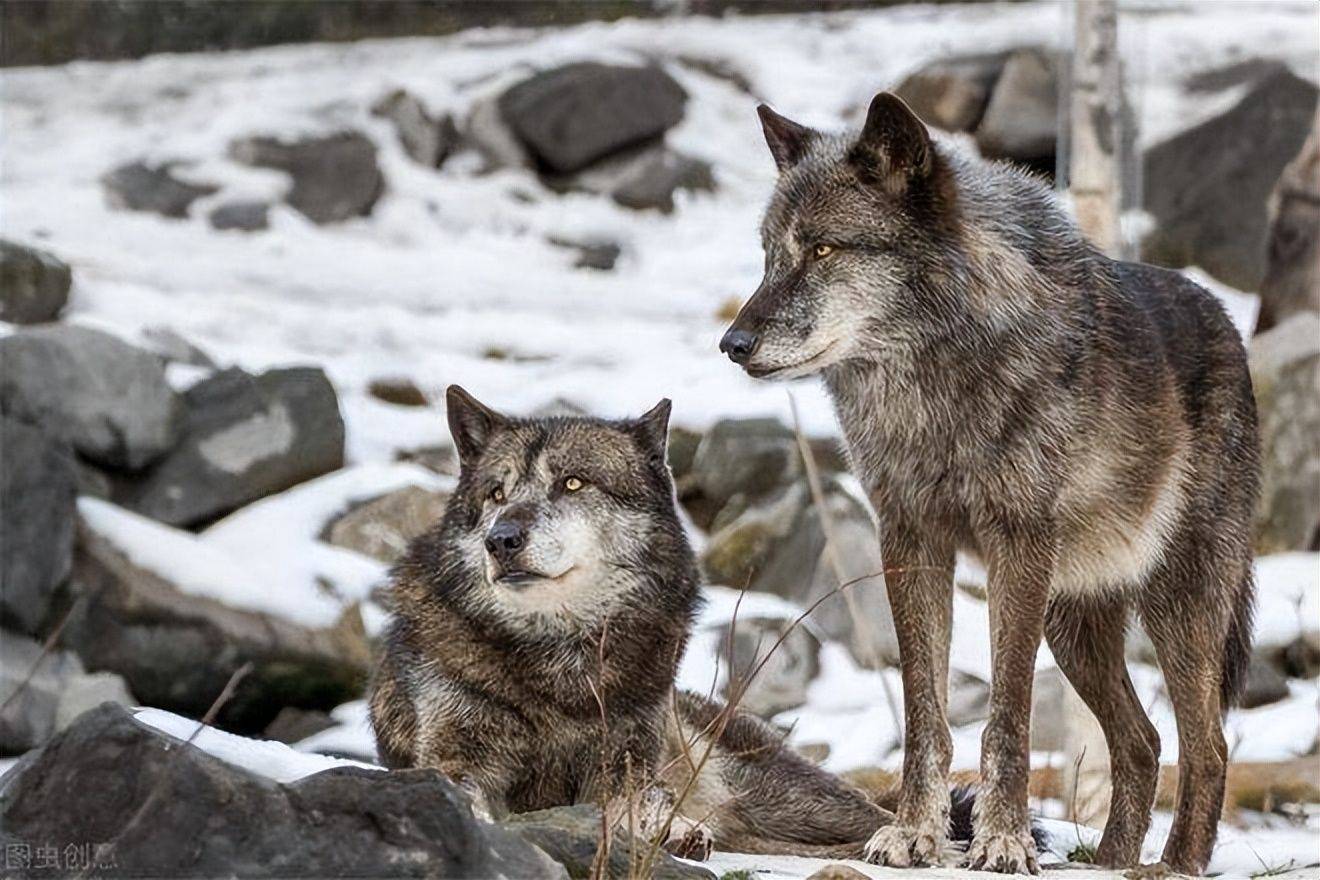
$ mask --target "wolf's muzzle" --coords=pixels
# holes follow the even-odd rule
[[[725,353],[734,363],[744,366],[758,348],[760,340],[757,334],[734,327],[729,329],[722,338],[719,347],[721,352]]]

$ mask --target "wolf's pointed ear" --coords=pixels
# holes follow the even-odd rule
[[[766,141],[780,173],[797,164],[802,158],[816,133],[811,129],[794,122],[777,113],[765,104],[760,104],[757,109]]]
[[[459,385],[449,385],[446,394],[448,423],[461,463],[469,462],[479,455],[496,429],[508,421],[505,417],[482,404]]]
[[[889,179],[898,182],[925,176],[931,170],[933,147],[927,128],[902,99],[888,92],[882,92],[873,97],[860,137],[849,153],[849,160],[863,176],[877,180]]]
[[[633,430],[654,455],[658,455],[662,461],[666,453],[668,427],[672,404],[669,398],[663,398],[653,408],[633,422]]]

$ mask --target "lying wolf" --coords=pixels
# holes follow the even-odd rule
[[[495,413],[455,386],[448,391],[449,423],[460,458],[460,481],[441,522],[413,544],[393,575],[391,623],[369,701],[381,759],[389,767],[436,767],[469,791],[478,810],[489,816],[592,801],[619,816],[631,796],[639,833],[665,841],[679,854],[704,856],[712,843],[744,851],[856,856],[874,829],[891,821],[893,813],[791,751],[769,725],[695,694],[674,692],[675,673],[701,600],[695,559],[679,520],[665,454],[669,401],[636,420],[614,422],[588,418],[515,419]],[[971,796],[955,792],[954,837],[966,840],[970,832]]]
[[[883,92],[873,100],[860,135],[836,136],[809,130],[761,106],[763,129],[780,176],[762,226],[766,276],[724,335],[720,348],[754,377],[822,376],[833,399],[854,469],[876,508],[902,662],[906,723],[906,750],[897,823],[880,828],[867,846],[870,859],[899,867],[937,862],[946,835],[951,742],[945,715],[953,564],[956,549],[981,555],[988,567],[993,670],[990,716],[983,740],[980,796],[969,862],[972,867],[1008,872],[1037,871],[1027,812],[1029,724],[1034,660],[1043,634],[1061,668],[1105,729],[1113,777],[1112,806],[1096,858],[1106,866],[1137,863],[1156,791],[1159,743],[1123,665],[1128,614],[1135,609],[1156,647],[1176,716],[1180,744],[1177,812],[1162,856],[1167,867],[1192,874],[1204,870],[1214,845],[1227,768],[1221,716],[1240,688],[1249,654],[1253,597],[1250,530],[1258,483],[1256,414],[1242,343],[1214,296],[1174,272],[1107,259],[1087,242],[1041,183],[1004,165],[964,158],[936,142],[900,99]]]

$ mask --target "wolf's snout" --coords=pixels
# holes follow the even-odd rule
[[[724,353],[736,364],[745,365],[757,348],[760,340],[757,334],[737,328],[731,328],[722,337],[719,348]]]
[[[526,532],[524,526],[517,522],[506,519],[496,521],[487,533],[484,543],[486,549],[494,558],[502,563],[507,563],[524,545],[526,538]]]

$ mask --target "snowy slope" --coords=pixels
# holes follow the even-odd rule
[[[675,423],[700,426],[727,414],[788,414],[784,387],[752,381],[718,357],[719,308],[755,289],[762,265],[755,228],[773,177],[753,109],[759,98],[806,122],[833,128],[855,119],[873,93],[933,56],[1035,43],[1058,45],[1071,27],[1064,9],[1052,3],[964,7],[907,7],[841,15],[627,21],[547,31],[477,30],[448,37],[300,46],[5,71],[2,234],[48,247],[74,264],[76,282],[69,316],[135,338],[147,326],[169,325],[222,361],[252,368],[302,361],[325,365],[345,401],[351,459],[378,459],[394,447],[436,441],[444,435],[439,413],[402,410],[368,399],[362,389],[376,375],[407,375],[433,393],[454,381],[512,410],[527,410],[560,396],[602,415],[642,412],[663,395],[675,399]],[[669,135],[673,146],[713,163],[720,192],[683,199],[673,216],[633,212],[591,195],[553,195],[526,171],[477,176],[475,156],[459,155],[437,174],[406,159],[386,123],[369,115],[371,102],[398,86],[409,88],[437,111],[458,114],[538,67],[585,58],[622,61],[658,58],[691,94],[686,119]],[[1302,3],[1137,4],[1125,8],[1122,39],[1143,141],[1151,142],[1216,110],[1236,97],[1182,98],[1176,84],[1189,73],[1259,54],[1281,57],[1314,79],[1316,7]],[[220,199],[278,196],[286,184],[282,175],[229,162],[224,149],[235,136],[329,131],[344,126],[361,128],[378,141],[389,190],[370,219],[317,228],[287,208],[275,209],[270,231],[251,235],[210,230],[204,215]],[[181,174],[225,186],[221,193],[197,203],[186,222],[110,210],[96,180],[106,169],[140,157],[196,163]],[[572,254],[545,242],[549,236],[617,239],[625,254],[612,274],[574,269]],[[834,431],[833,418],[819,389],[809,381],[795,387],[806,426],[815,434]],[[722,60],[748,81],[755,97],[680,60]]]

